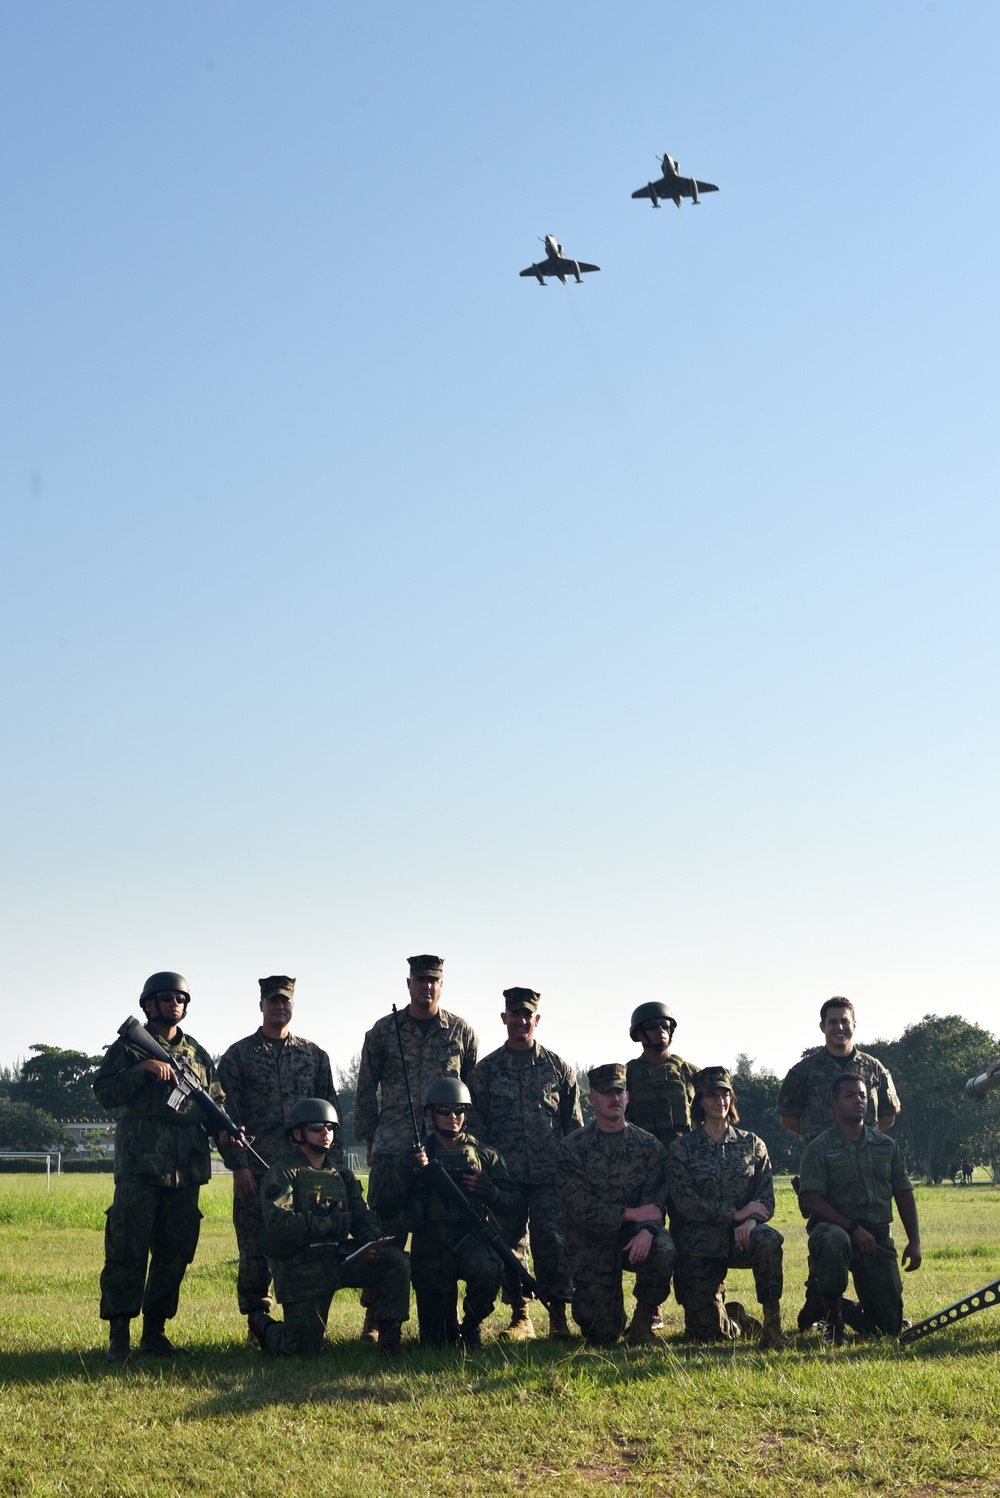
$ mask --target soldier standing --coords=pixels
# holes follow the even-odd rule
[[[217,1070],[234,1118],[243,1125],[263,1158],[272,1163],[287,1152],[286,1123],[293,1105],[305,1097],[322,1098],[340,1112],[329,1056],[315,1043],[290,1033],[296,980],[283,974],[259,979],[261,1024],[255,1032],[230,1046],[221,1059]],[[265,1166],[231,1147],[223,1152],[224,1162],[233,1173],[233,1218],[239,1253],[237,1288],[239,1311],[245,1316],[271,1310],[270,1269],[257,1239],[263,1222],[260,1188]],[[338,1134],[334,1158],[342,1160]]]
[[[562,1139],[559,1148],[560,1183],[566,1220],[567,1248],[573,1284],[572,1315],[591,1344],[614,1344],[626,1329],[621,1274],[634,1270],[636,1305],[626,1336],[632,1345],[660,1345],[651,1324],[658,1304],[666,1296],[676,1256],[673,1242],[665,1227],[667,1150],[655,1137],[626,1121],[628,1096],[624,1063],[594,1067],[588,1072],[589,1100],[597,1115],[592,1123]]]
[[[281,1323],[260,1310],[250,1313],[249,1328],[265,1354],[316,1355],[322,1347],[331,1299],[343,1287],[365,1288],[371,1294],[380,1354],[399,1354],[401,1325],[409,1315],[409,1265],[406,1255],[393,1245],[374,1245],[379,1235],[377,1221],[366,1206],[358,1179],[332,1158],[340,1121],[336,1109],[325,1098],[303,1098],[290,1109],[285,1131],[292,1146],[265,1172],[260,1189],[264,1227],[263,1241],[271,1258],[277,1296],[285,1313]]]
[[[92,1084],[101,1107],[116,1111],[114,1197],[106,1217],[104,1266],[101,1276],[101,1318],[110,1322],[108,1361],[126,1361],[130,1355],[130,1321],[143,1311],[143,1327],[140,1351],[165,1358],[179,1351],[165,1335],[165,1322],[176,1314],[181,1281],[195,1253],[200,1230],[199,1189],[211,1176],[210,1146],[202,1110],[192,1097],[184,1097],[176,1110],[168,1104],[178,1078],[169,1063],[146,1056],[121,1036],[109,1048]],[[189,1063],[208,1094],[223,1107],[225,1098],[210,1055],[179,1027],[191,999],[188,983],[178,972],[157,972],[146,981],[139,1000],[149,1028],[165,1051]],[[219,1144],[228,1147],[229,1135],[221,1134]]]
[[[539,1021],[539,993],[518,987],[503,991],[505,1006],[500,1016],[508,1035],[506,1044],[480,1061],[471,1077],[470,1090],[484,1140],[499,1150],[524,1204],[523,1218],[512,1230],[511,1243],[527,1269],[527,1232],[530,1221],[531,1249],[539,1288],[550,1309],[550,1337],[564,1341],[572,1336],[566,1317],[566,1306],[572,1294],[564,1243],[561,1200],[557,1183],[557,1160],[559,1139],[582,1127],[578,1082],[574,1068],[552,1052],[538,1045],[534,1037]],[[510,1326],[500,1336],[521,1340],[535,1336],[523,1291],[504,1288],[504,1297],[512,1306]]]
[[[671,1224],[678,1252],[677,1288],[684,1309],[686,1335],[702,1341],[730,1340],[742,1332],[759,1331],[761,1348],[782,1349],[785,1344],[779,1319],[782,1288],[782,1234],[765,1225],[774,1214],[773,1178],[766,1148],[759,1136],[735,1127],[739,1119],[731,1075],[724,1067],[708,1067],[697,1074],[692,1115],[696,1127],[670,1146],[668,1178],[673,1212]],[[724,1302],[725,1277],[728,1268],[752,1269],[757,1297],[763,1309],[763,1327],[736,1302]]]
[[[440,1008],[443,983],[443,958],[430,953],[409,957],[408,1007],[398,1015],[399,1029],[397,1038],[396,1016],[390,1014],[377,1021],[365,1036],[357,1082],[355,1112],[355,1138],[365,1141],[369,1168],[368,1201],[377,1212],[382,1191],[399,1153],[413,1144],[413,1125],[406,1083],[407,1074],[414,1098],[420,1097],[429,1082],[447,1075],[457,1076],[467,1084],[477,1061],[478,1039],[470,1024]],[[397,1234],[402,1247],[406,1236],[398,1223],[382,1220],[383,1231]],[[372,1320],[369,1309],[362,1335],[372,1335]],[[405,1059],[406,1075],[400,1057],[400,1041]]]
[[[450,1200],[442,1196],[424,1170],[433,1159],[439,1161],[474,1206],[490,1207],[504,1229],[520,1209],[517,1188],[510,1179],[499,1153],[467,1133],[466,1124],[471,1098],[462,1080],[450,1075],[431,1082],[422,1095],[428,1140],[420,1149],[400,1152],[386,1176],[376,1203],[382,1218],[401,1221],[411,1237],[412,1282],[416,1296],[420,1342],[432,1346],[461,1344],[472,1350],[482,1347],[480,1325],[492,1312],[502,1279],[503,1263],[494,1249],[470,1235],[468,1225]],[[460,1326],[457,1317],[457,1285],[465,1281],[464,1316]]]
[[[894,1199],[908,1240],[901,1257],[908,1271],[920,1268],[921,1254],[918,1219],[913,1190],[899,1148],[891,1138],[864,1123],[871,1104],[863,1078],[846,1074],[835,1080],[830,1091],[835,1124],[807,1145],[800,1165],[800,1202],[808,1214],[809,1251],[824,1304],[824,1343],[838,1346],[843,1340],[845,1313],[843,1297],[850,1271],[860,1303],[860,1319],[852,1324],[862,1331],[897,1336],[902,1328],[902,1284],[890,1228]]]

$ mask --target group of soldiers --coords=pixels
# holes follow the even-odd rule
[[[766,1349],[781,1349],[782,1235],[772,1227],[774,1188],[768,1152],[759,1136],[741,1129],[733,1078],[724,1066],[697,1067],[672,1052],[675,1018],[662,1001],[642,1003],[631,1016],[630,1037],[642,1050],[630,1062],[598,1065],[586,1074],[593,1120],[584,1126],[576,1070],[537,1041],[541,996],[526,987],[503,991],[505,1043],[480,1061],[473,1027],[442,1008],[443,958],[424,953],[408,959],[408,1003],[377,1021],[365,1036],[356,1091],[355,1136],[367,1147],[368,1195],[344,1162],[339,1108],[329,1056],[319,1046],[292,1033],[295,980],[282,974],[260,979],[261,1026],[227,1050],[217,1065],[182,1028],[191,994],[180,973],[154,973],[139,996],[148,1028],[168,1060],[155,1060],[123,1034],[109,1049],[93,1083],[101,1106],[117,1111],[114,1200],[108,1211],[100,1315],[109,1322],[109,1360],[121,1363],[131,1355],[131,1321],[143,1314],[140,1351],[168,1358],[178,1351],[165,1332],[199,1236],[198,1191],[210,1176],[210,1130],[233,1177],[233,1216],[239,1252],[237,1295],[249,1342],[269,1355],[319,1352],[333,1295],[343,1287],[361,1290],[363,1332],[385,1356],[399,1353],[413,1285],[421,1344],[481,1346],[481,1327],[501,1294],[511,1313],[501,1338],[533,1338],[532,1298],[546,1307],[553,1340],[573,1338],[568,1311],[588,1343],[654,1346],[671,1286],[682,1309],[686,1336],[701,1342],[753,1337]],[[845,1325],[860,1334],[898,1334],[903,1324],[901,1278],[890,1228],[895,1204],[907,1236],[903,1264],[920,1267],[919,1232],[913,1190],[890,1130],[901,1105],[883,1064],[854,1046],[854,1006],[836,997],[821,1006],[822,1046],[791,1068],[778,1093],[778,1116],[805,1143],[796,1187],[809,1238],[809,1275],[798,1329],[819,1325],[830,1344],[843,1342]],[[725,1296],[729,1268],[751,1269],[761,1318]],[[177,1081],[182,1064],[234,1124],[223,1129]],[[626,1317],[622,1281],[633,1272],[635,1309]],[[845,1298],[850,1275],[859,1301]]]

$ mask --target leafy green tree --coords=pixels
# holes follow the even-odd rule
[[[4,1098],[0,1100],[0,1149],[11,1151],[30,1151],[47,1149],[51,1147],[64,1149],[70,1146],[71,1140],[60,1124],[46,1112],[28,1104]]]
[[[755,1070],[755,1060],[740,1052],[737,1057],[736,1068],[732,1075],[740,1118],[739,1127],[757,1134],[765,1143],[771,1160],[772,1168],[776,1174],[790,1174],[796,1172],[803,1145],[800,1138],[782,1127],[778,1121],[776,1103],[781,1079],[768,1069]]]
[[[988,1157],[991,1141],[1000,1131],[1000,1094],[993,1092],[981,1101],[965,1096],[965,1083],[1000,1053],[1000,1044],[991,1033],[957,1015],[928,1016],[908,1027],[896,1041],[873,1040],[871,1048],[891,1071],[903,1106],[893,1134],[902,1147],[909,1168],[931,1182],[942,1179],[950,1163],[967,1155],[977,1161]]]
[[[74,1050],[65,1050],[42,1043],[29,1047],[34,1054],[23,1064],[19,1081],[11,1093],[12,1098],[42,1110],[55,1118],[71,1121],[98,1116],[100,1112],[92,1088],[92,1079],[103,1058]]]
[[[8,1098],[14,1095],[20,1080],[22,1063],[18,1060],[11,1066],[0,1066],[0,1098]]]

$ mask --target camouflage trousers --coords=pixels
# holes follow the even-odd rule
[[[383,1187],[392,1175],[395,1167],[395,1155],[381,1155],[374,1158],[370,1167],[366,1196],[368,1208],[378,1219],[384,1234],[391,1234],[396,1237],[398,1246],[404,1248],[406,1241],[406,1231],[398,1217],[391,1219],[383,1218],[378,1211],[378,1198]]]
[[[618,1252],[618,1265],[610,1274],[589,1266],[584,1244],[580,1244],[578,1252],[572,1255],[573,1271],[572,1315],[588,1342],[602,1346],[616,1343],[625,1330],[627,1322],[624,1306],[622,1274],[632,1269],[624,1252]],[[676,1256],[673,1240],[665,1228],[659,1227],[653,1234],[649,1255],[635,1270],[635,1300],[657,1306],[668,1297]],[[627,1233],[632,1236],[630,1224]]]
[[[258,1188],[252,1196],[242,1197],[234,1191],[232,1216],[238,1246],[239,1264],[237,1279],[237,1290],[239,1310],[244,1316],[257,1311],[269,1312],[272,1305],[270,1269],[266,1258],[259,1248],[258,1235],[263,1223],[259,1191],[261,1177],[254,1176],[255,1184]]]
[[[198,1208],[199,1186],[166,1188],[157,1181],[131,1177],[117,1181],[113,1201],[106,1214],[105,1243],[105,1262],[101,1277],[100,1317],[107,1320],[117,1316],[136,1317],[140,1311],[152,1318],[170,1319],[176,1314],[180,1287],[187,1267],[194,1257],[200,1232],[201,1213]]]
[[[330,1305],[334,1294],[341,1288],[360,1288],[370,1295],[374,1321],[406,1321],[409,1316],[410,1265],[406,1254],[397,1248],[385,1246],[372,1264],[342,1264],[331,1249],[328,1255],[328,1272],[318,1274],[315,1293],[283,1303],[283,1320],[268,1327],[260,1344],[267,1355],[310,1356],[318,1354],[323,1344]]]
[[[679,1257],[676,1279],[677,1296],[685,1311],[685,1335],[700,1341],[728,1340],[724,1307],[725,1278],[728,1269],[750,1269],[753,1273],[757,1301],[761,1304],[780,1299],[783,1291],[782,1234],[765,1225],[759,1225],[754,1231],[746,1248],[740,1250],[732,1242],[728,1256],[684,1254]]]
[[[573,1293],[566,1253],[561,1197],[557,1185],[536,1185],[520,1184],[523,1206],[518,1220],[512,1223],[508,1239],[516,1256],[526,1269],[530,1269],[528,1251],[530,1232],[530,1251],[534,1266],[534,1274],[542,1296],[547,1300],[569,1301]],[[521,1304],[525,1298],[523,1294],[511,1290],[505,1282],[502,1298],[506,1304]]]
[[[902,1283],[894,1244],[889,1226],[867,1227],[877,1241],[877,1252],[869,1257],[859,1253],[847,1232],[834,1224],[819,1222],[809,1229],[810,1260],[815,1272],[821,1294],[827,1300],[835,1299],[846,1291],[850,1272],[861,1307],[862,1324],[865,1330],[897,1337],[902,1328],[903,1310]]]

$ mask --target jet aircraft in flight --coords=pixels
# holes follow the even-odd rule
[[[546,235],[543,242],[546,250],[546,259],[523,270],[519,273],[521,277],[535,276],[540,285],[545,285],[545,276],[556,276],[563,285],[567,285],[567,275],[574,275],[578,284],[582,281],[581,273],[600,271],[599,266],[571,259],[564,256],[563,247],[555,241],[554,235]]]
[[[662,158],[662,166],[663,176],[658,181],[649,183],[631,194],[633,199],[650,198],[655,209],[660,206],[660,199],[672,199],[679,209],[683,197],[691,197],[695,205],[699,203],[701,193],[719,191],[716,185],[680,175],[677,162],[666,152]]]

